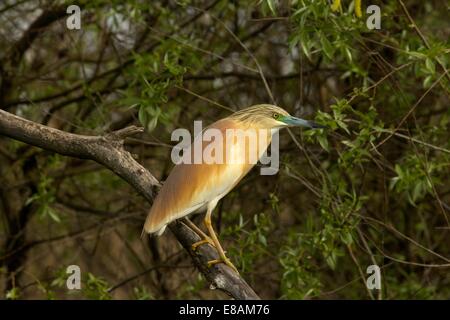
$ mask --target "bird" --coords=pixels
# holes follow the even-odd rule
[[[143,229],[143,233],[160,235],[165,231],[167,225],[176,220],[184,218],[186,223],[200,236],[201,240],[192,245],[192,249],[196,250],[199,245],[209,244],[217,250],[219,258],[208,262],[208,266],[218,263],[224,263],[238,273],[237,269],[225,254],[211,223],[211,216],[214,209],[220,200],[229,193],[254,166],[256,162],[250,160],[250,153],[255,152],[259,160],[271,143],[274,132],[286,127],[301,127],[310,129],[325,128],[320,124],[292,116],[282,108],[271,104],[259,104],[239,110],[226,117],[215,122],[203,130],[213,129],[225,136],[227,131],[254,130],[258,133],[255,140],[233,138],[224,142],[217,150],[222,150],[227,155],[231,154],[231,158],[238,161],[223,161],[219,163],[190,163],[182,162],[175,165],[160,189],[146,218]],[[187,216],[206,211],[204,223],[209,234],[207,234],[189,220]],[[186,151],[188,155],[193,155],[196,143],[201,139],[200,133]],[[208,148],[210,141],[200,141],[201,152]]]

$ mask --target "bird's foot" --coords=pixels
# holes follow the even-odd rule
[[[206,244],[208,244],[215,248],[215,245],[213,241],[210,237],[207,237],[191,245],[191,247],[193,251],[196,251],[199,246]]]
[[[207,263],[208,267],[212,267],[211,266],[219,263],[223,263],[230,267],[232,269],[238,274],[239,274],[239,272],[238,270],[233,264],[227,257],[224,257],[222,258],[208,261]]]

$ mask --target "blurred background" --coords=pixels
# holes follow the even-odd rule
[[[192,130],[194,119],[210,123],[252,104],[269,103],[280,105],[293,115],[325,124],[330,130],[280,132],[280,172],[275,176],[262,176],[256,168],[221,202],[212,217],[228,255],[257,293],[265,299],[448,299],[450,295],[450,169],[449,4],[445,1],[361,1],[362,17],[358,17],[359,2],[341,0],[340,10],[333,11],[331,0],[192,1],[97,0],[85,1],[5,0],[0,5],[0,108],[33,121],[76,134],[99,135],[134,124],[145,126],[145,133],[126,140],[126,148],[162,182],[171,170],[171,132],[178,127]],[[224,293],[211,289],[169,230],[158,238],[140,238],[143,222],[151,205],[127,183],[97,163],[58,155],[0,136],[0,296],[5,299],[190,299],[228,298]],[[75,264],[82,268],[82,290],[68,290],[66,267]],[[367,290],[367,266],[378,265],[381,269],[381,290]],[[380,8],[381,29],[368,29],[366,8],[373,3]],[[81,29],[69,30],[67,7],[75,3],[81,10]],[[192,220],[201,226],[201,216]]]

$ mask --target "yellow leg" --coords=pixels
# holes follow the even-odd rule
[[[212,210],[208,208],[204,221],[210,235],[219,254],[220,258],[220,259],[209,261],[208,264],[210,266],[217,263],[224,263],[231,268],[237,273],[239,273],[237,269],[226,256],[224,251],[216,235],[212,226],[211,220],[211,216]]]
[[[198,227],[191,221],[187,218],[185,218],[186,225],[187,225],[196,233],[203,239],[197,242],[196,242],[191,246],[194,251],[198,248],[198,246],[205,244],[209,244],[214,247],[215,247],[213,240]]]

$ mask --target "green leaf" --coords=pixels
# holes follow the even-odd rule
[[[350,63],[353,61],[353,57],[351,52],[349,48],[347,47],[346,46],[344,51],[347,58]]]
[[[273,15],[276,15],[275,5],[274,0],[266,0],[268,6]]]
[[[141,106],[138,113],[138,118],[140,122],[143,126],[146,126],[148,121],[148,116],[146,108],[147,107]]]
[[[263,244],[266,248],[267,244],[267,240],[266,237],[262,234],[259,234],[259,240],[261,244]]]
[[[51,219],[58,223],[62,222],[61,221],[60,217],[59,216],[54,210],[50,208],[46,208],[46,214],[50,216]]]
[[[431,74],[435,74],[435,63],[431,60],[433,59],[428,58],[425,60],[425,64],[427,69]]]
[[[343,142],[341,143],[351,148],[355,148],[355,144],[352,142],[348,140],[344,140],[340,141]]]
[[[153,131],[156,127],[158,122],[158,117],[154,117],[147,123],[146,127],[149,132]]]
[[[350,130],[349,132],[347,124],[344,121],[337,119],[336,122],[340,128],[341,128],[345,131],[346,131],[347,134],[350,134]]]
[[[303,51],[306,57],[311,61],[310,48],[310,43],[305,33],[302,33],[300,36],[300,44]]]
[[[412,196],[412,201],[415,203],[419,198],[422,194],[423,192],[423,186],[421,182],[419,182],[415,185]]]
[[[403,172],[401,167],[399,166],[401,165],[396,164],[395,166],[395,170],[397,174],[399,179],[401,179],[403,176]]]
[[[426,59],[428,57],[424,54],[419,52],[411,51],[412,52],[408,52],[408,54],[416,58],[422,59]]]
[[[433,81],[433,77],[434,76],[430,75],[426,77],[425,78],[423,81],[423,87],[425,88],[429,88],[431,85]]]
[[[326,258],[326,262],[331,269],[334,270],[336,267],[337,257],[333,250]]]
[[[6,296],[5,294],[6,299],[11,300],[16,300],[20,298],[20,289],[17,287],[15,287],[8,291],[7,290]]]
[[[353,242],[353,238],[351,233],[350,232],[346,232],[342,234],[341,235],[341,240],[347,245],[351,245]]]
[[[328,58],[331,60],[333,58],[334,50],[333,46],[332,45],[325,35],[321,32],[319,34],[321,44],[323,51],[327,57]]]
[[[329,144],[326,136],[322,135],[319,135],[317,138],[319,143],[324,150],[328,152],[329,152]]]

